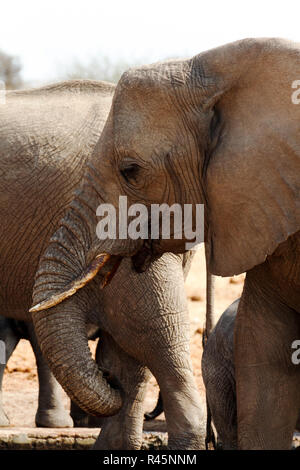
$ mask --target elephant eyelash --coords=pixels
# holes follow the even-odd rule
[[[133,181],[136,182],[137,180],[137,176],[139,171],[139,167],[137,164],[133,163],[124,168],[120,169],[120,172],[125,181],[129,183]]]

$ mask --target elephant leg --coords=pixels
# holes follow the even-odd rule
[[[27,325],[29,339],[36,359],[39,384],[38,408],[35,419],[36,425],[38,427],[48,427],[52,428],[71,427],[73,426],[73,422],[68,412],[64,407],[62,403],[62,393],[61,388],[49,368],[43,356],[37,341],[33,325],[32,323],[28,323]]]
[[[3,408],[2,393],[2,386],[4,373],[6,365],[11,355],[15,349],[20,339],[20,337],[14,326],[13,320],[4,317],[0,317],[0,340],[2,345],[1,350],[3,352],[4,360],[0,360],[0,427],[10,426],[9,419],[6,414]]]
[[[205,449],[205,405],[200,401],[199,393],[192,370],[190,363],[185,367],[181,363],[180,368],[175,366],[164,371],[150,368],[159,385],[161,391],[167,425],[168,435],[168,449],[177,450],[201,450]]]
[[[121,409],[115,416],[102,418],[101,431],[94,448],[98,450],[139,450],[142,443],[142,437],[144,409],[143,404],[147,383],[150,377],[150,372],[143,366],[124,352],[117,344],[110,335],[103,333],[97,348],[96,361],[100,368],[104,371],[107,378],[113,385],[114,380],[118,382],[123,391],[123,404]]]
[[[291,449],[293,431],[296,426],[300,404],[300,368],[292,363],[292,350],[291,346],[294,340],[300,338],[300,332],[299,313],[291,309],[283,302],[278,289],[269,278],[264,275],[261,268],[256,268],[247,273],[243,294],[239,305],[235,330],[235,357],[238,429],[238,446],[242,449]]]
[[[145,343],[147,348],[144,362],[156,379],[160,388],[168,432],[168,448],[176,450],[198,450],[205,449],[206,422],[205,409],[205,403],[201,399],[194,375],[191,361],[190,348],[189,319],[186,309],[182,312],[168,313],[155,318],[151,318],[147,326],[147,336]],[[170,299],[168,308],[172,307]]]

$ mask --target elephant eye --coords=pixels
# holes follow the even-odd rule
[[[137,179],[139,171],[139,165],[138,165],[134,163],[127,165],[127,166],[120,169],[120,172],[125,181],[129,183],[133,182],[137,182]]]

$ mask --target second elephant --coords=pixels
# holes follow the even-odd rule
[[[114,92],[114,86],[105,83],[86,81],[70,81],[34,90],[7,92],[5,105],[0,108],[0,241],[0,274],[1,286],[0,309],[3,316],[19,320],[34,321],[36,334],[52,371],[70,397],[85,411],[97,416],[107,416],[97,443],[97,449],[137,449],[141,446],[143,418],[143,398],[150,369],[156,378],[163,396],[170,448],[181,449],[198,449],[203,446],[205,429],[201,402],[192,370],[189,347],[189,323],[184,284],[191,258],[191,254],[177,255],[168,253],[154,262],[148,272],[139,274],[133,270],[130,259],[124,260],[111,283],[102,291],[102,280],[98,275],[77,293],[62,304],[44,312],[28,313],[35,283],[35,298],[47,288],[61,291],[61,280],[52,269],[50,257],[37,273],[41,255],[51,240],[60,254],[59,265],[69,267],[70,277],[64,277],[64,283],[73,283],[74,271],[87,274],[85,267],[93,256],[91,239],[95,234],[86,230],[90,218],[97,217],[93,208],[80,189],[88,180],[89,191],[102,197],[102,180],[95,183],[91,158],[108,114]],[[101,343],[96,362],[92,360],[88,344],[88,328],[91,324],[101,329]],[[83,214],[78,212],[78,200],[84,208]],[[72,224],[68,223],[69,210],[72,214]],[[42,279],[43,274],[48,278],[46,285]],[[54,239],[50,234],[61,231]],[[62,231],[60,221],[64,214]]]
[[[234,327],[240,299],[238,299],[225,310],[209,337],[205,346],[202,359],[202,374],[204,383],[206,388],[207,400],[212,417],[217,433],[218,439],[217,443],[218,447],[225,450],[232,449],[237,449],[237,414],[236,391],[234,360]],[[300,409],[297,427],[300,431]]]

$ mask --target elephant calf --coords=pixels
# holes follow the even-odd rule
[[[208,338],[203,354],[202,361],[202,375],[206,390],[208,404],[217,433],[218,437],[217,444],[218,448],[227,449],[237,449],[237,415],[236,392],[234,361],[234,326],[240,299],[236,299],[224,312]],[[300,413],[297,424],[297,429],[300,429]]]

